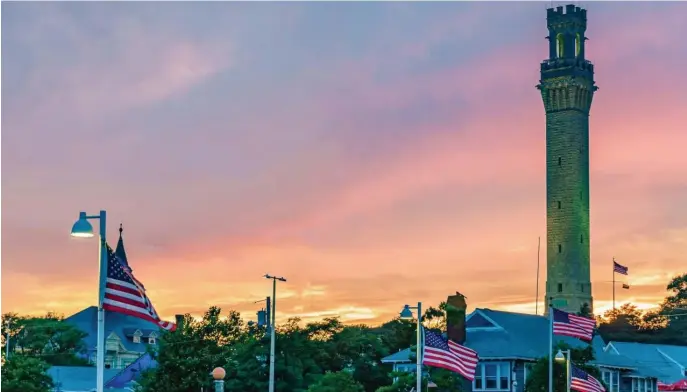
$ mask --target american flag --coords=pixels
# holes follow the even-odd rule
[[[628,267],[621,265],[614,260],[613,263],[613,269],[614,273],[618,273],[624,275],[628,275]]]
[[[605,388],[597,379],[580,369],[574,366],[571,366],[571,381],[570,386],[571,390],[574,390],[580,392],[605,392]]]
[[[470,381],[474,380],[475,371],[478,361],[478,357],[477,352],[443,337],[440,334],[424,329],[424,346],[422,363],[426,365],[442,368],[458,373]]]
[[[145,293],[145,289],[141,283],[134,277],[130,268],[121,262],[110,246],[106,244],[108,256],[107,265],[107,275],[103,307],[106,310],[121,313],[146,320],[158,325],[162,328],[166,330],[172,331],[176,330],[176,324],[170,322],[162,321]]]
[[[596,326],[596,322],[594,319],[575,315],[553,308],[552,307],[553,325],[553,334],[574,337],[585,340],[592,341],[594,330]]]

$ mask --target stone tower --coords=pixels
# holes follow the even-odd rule
[[[590,274],[590,207],[589,184],[589,113],[594,93],[597,89],[593,78],[594,71],[592,63],[585,59],[586,10],[573,5],[547,9],[549,57],[541,63],[541,80],[538,86],[543,100],[546,116],[546,142],[547,258],[546,310],[551,299],[554,307],[577,314],[585,303],[593,310]]]

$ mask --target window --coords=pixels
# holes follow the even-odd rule
[[[578,32],[576,35],[575,44],[576,44],[575,51],[575,55],[576,57],[580,55],[581,49],[581,36]]]
[[[580,243],[584,243],[584,239],[583,235],[580,235]]]
[[[558,159],[558,166],[561,166],[562,162],[562,158],[560,156]]]
[[[473,382],[473,390],[486,391],[509,391],[511,388],[511,368],[509,362],[489,362],[478,364]]]
[[[148,343],[151,344],[155,344],[156,342],[156,338],[154,336],[150,336],[148,339]]]
[[[563,57],[564,53],[564,42],[563,35],[559,33],[556,37],[556,41],[557,57],[559,58]]]
[[[557,208],[560,209],[561,209],[561,201],[557,201]]]
[[[141,336],[135,335],[133,337],[133,342],[135,343],[139,343],[141,342],[140,337]]]
[[[619,372],[612,370],[602,370],[602,379],[606,385],[610,388],[610,392],[619,392]]]
[[[558,283],[557,290],[558,288],[558,293],[561,293],[563,290],[563,285],[562,283]]]
[[[581,283],[579,289],[580,287],[580,292],[584,292],[584,285],[585,284]]]
[[[562,245],[560,244],[558,244],[558,253],[562,253]]]

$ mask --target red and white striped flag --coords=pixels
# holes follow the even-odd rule
[[[443,368],[458,373],[470,381],[474,379],[475,375],[475,371],[478,361],[478,356],[475,351],[443,337],[436,333],[428,330],[424,330],[424,346],[422,363],[426,365]]]
[[[107,265],[107,274],[103,305],[104,310],[121,313],[142,319],[158,325],[165,330],[176,331],[176,324],[161,320],[147,296],[143,285],[134,277],[131,269],[119,260],[110,246],[106,244],[108,256]]]

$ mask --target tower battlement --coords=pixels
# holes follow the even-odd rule
[[[566,7],[561,6],[547,9],[547,21],[549,26],[565,23],[574,23],[586,26],[587,18],[586,10],[569,3]]]

